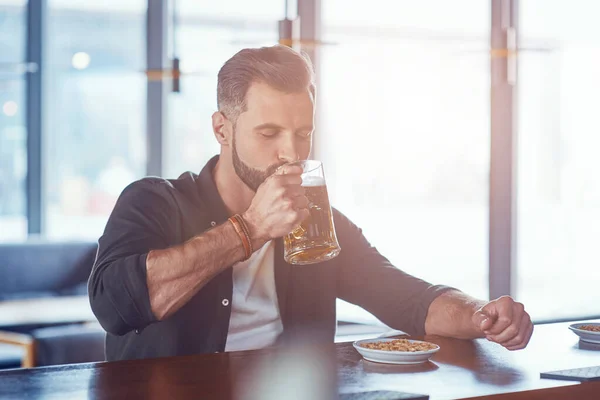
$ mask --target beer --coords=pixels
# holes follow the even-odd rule
[[[299,227],[284,237],[284,259],[291,264],[310,264],[328,260],[338,255],[340,251],[335,232],[333,218],[324,177],[316,176],[304,177],[302,185],[305,190],[305,194],[309,201],[309,216],[303,221]]]

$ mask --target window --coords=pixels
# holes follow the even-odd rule
[[[217,109],[216,92],[218,71],[224,62],[242,48],[276,44],[278,40],[278,20],[283,18],[283,2],[279,0],[265,0],[250,2],[240,0],[220,2],[199,2],[192,0],[178,0],[177,5],[177,25],[175,33],[175,45],[171,48],[181,60],[182,77],[180,93],[170,93],[168,105],[168,128],[164,141],[164,177],[173,178],[186,171],[198,173],[207,161],[214,155],[219,153],[219,146],[212,132],[211,115]]]
[[[72,0],[48,0],[48,10],[44,112],[46,117],[43,141],[44,149],[44,179],[46,235],[51,238],[71,237],[97,239],[103,231],[107,218],[123,188],[133,181],[145,175],[146,155],[145,119],[146,115],[145,43],[146,0],[87,2]]]
[[[318,116],[314,157],[323,160],[332,203],[363,229],[367,238],[399,268],[432,282],[455,286],[479,298],[488,298],[488,273],[490,126],[490,58],[491,0],[370,1],[320,0],[323,44],[318,46]],[[42,176],[42,234],[51,239],[98,239],[122,189],[162,161],[162,175],[171,179],[186,171],[197,172],[220,149],[211,129],[211,115],[216,109],[217,72],[224,62],[241,48],[277,44],[279,23],[285,12],[284,0],[200,2],[192,0],[172,0],[164,36],[169,46],[165,57],[181,59],[181,92],[168,92],[166,104],[147,100],[146,57],[147,0],[46,0],[43,73]],[[596,120],[600,87],[600,29],[594,18],[600,11],[600,3],[593,0],[573,0],[567,9],[561,0],[526,0],[519,3],[519,65],[517,115],[516,264],[513,295],[525,303],[536,320],[599,314],[590,297],[600,273],[593,264],[600,212],[600,162],[596,154],[600,144]],[[0,0],[0,241],[27,239],[27,189],[35,202],[38,187],[27,187],[26,75],[38,66],[26,64],[27,0]],[[373,322],[371,315],[340,301],[338,310],[344,319]],[[164,114],[166,128],[146,133],[147,112]],[[146,140],[159,130],[162,140]],[[155,149],[162,152],[162,160],[154,159]],[[34,2],[34,18],[42,3]],[[39,222],[34,211],[31,228]],[[38,37],[29,44],[36,49]],[[290,0],[290,11],[298,4]]]
[[[317,134],[318,156],[323,159],[333,204],[363,229],[368,240],[397,267],[431,282],[454,286],[480,298],[488,298],[488,204],[490,127],[489,116],[489,48],[490,16],[489,2],[477,0],[415,2],[374,0],[359,7],[349,7],[343,0],[323,0],[323,39],[326,44],[321,48],[320,91],[320,119]],[[355,320],[369,317],[355,308],[340,302],[340,314]]]
[[[600,235],[600,160],[598,153],[600,142],[598,111],[600,104],[600,27],[596,21],[600,11],[600,3],[593,0],[581,0],[570,2],[568,7],[560,0],[528,0],[520,2],[521,47],[519,71],[518,122],[518,231],[516,296],[526,304],[535,319],[551,319],[600,314],[600,308],[593,298],[600,280],[600,270],[595,263]]]
[[[0,0],[0,241],[21,240],[27,237],[26,200],[27,150],[27,138],[25,122],[26,109],[25,88],[25,74],[28,67],[24,64],[26,43],[26,8],[27,2],[23,0]]]

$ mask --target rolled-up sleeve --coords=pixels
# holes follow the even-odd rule
[[[430,304],[441,294],[454,288],[440,285],[434,285],[410,275],[395,267],[368,242],[360,229],[342,214],[334,209],[334,222],[339,242],[342,249],[339,255],[337,277],[337,293],[339,298],[359,306],[372,313],[383,322],[393,328],[418,336],[425,334],[425,322]]]
[[[151,309],[146,279],[146,260],[149,250],[167,248],[174,229],[174,222],[178,217],[172,214],[174,209],[170,206],[169,195],[165,187],[169,183],[157,178],[147,178],[129,185],[121,194],[109,218],[104,232],[99,240],[98,253],[88,283],[88,290],[91,307],[99,322],[106,331],[115,335],[122,335],[133,330],[139,330],[156,321]]]

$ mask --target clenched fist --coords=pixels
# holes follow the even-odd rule
[[[509,350],[515,350],[522,349],[526,347],[532,335],[534,327],[529,314],[525,311],[522,303],[516,302],[509,296],[503,296],[495,300],[491,301],[482,307],[473,314],[472,320],[476,327],[481,330],[487,339],[500,344]]]
[[[308,206],[309,202],[304,193],[301,176],[303,170],[301,166],[293,165],[283,165],[272,175],[265,180],[258,189],[248,209],[242,216],[251,231],[252,240],[261,243],[284,236],[295,229],[299,224],[309,216]]]

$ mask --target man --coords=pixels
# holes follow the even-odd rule
[[[312,340],[333,342],[336,326],[335,301],[338,297],[363,307],[392,327],[415,335],[434,334],[462,338],[485,337],[513,351],[527,346],[534,327],[522,304],[506,296],[490,302],[479,301],[453,288],[432,285],[396,269],[368,243],[358,227],[334,208],[334,220],[341,251],[340,255],[327,262],[305,266],[293,266],[284,262],[281,237],[293,230],[308,214],[308,201],[301,186],[301,168],[286,164],[309,157],[314,127],[315,95],[312,66],[305,57],[284,46],[266,48],[242,50],[225,63],[218,75],[218,111],[211,116],[214,134],[221,147],[220,155],[210,160],[199,175],[187,173],[174,180],[147,178],[133,183],[123,191],[108,221],[89,282],[89,293],[93,311],[107,333],[106,352],[108,360],[181,355],[261,348],[289,340],[301,340],[310,334]]]

